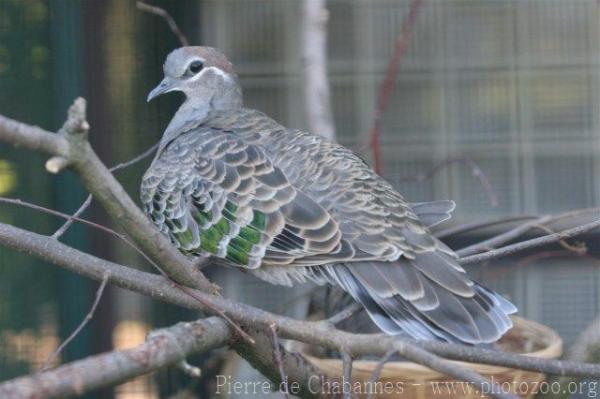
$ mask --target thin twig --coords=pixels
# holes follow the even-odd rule
[[[133,243],[128,240],[126,236],[110,228],[94,222],[58,211],[38,205],[19,199],[3,197],[0,197],[0,203],[5,203],[25,207],[65,219],[72,219],[72,220],[89,226],[107,233],[121,240],[133,249],[143,254]]]
[[[201,377],[202,375],[201,369],[199,367],[193,366],[186,361],[188,360],[182,359],[177,365],[178,368],[190,377],[197,378]]]
[[[50,354],[44,363],[42,367],[43,371],[47,370],[51,365],[52,363],[65,347],[75,338],[94,316],[97,307],[103,294],[105,288],[107,284],[109,277],[108,272],[103,278],[101,283],[97,290],[94,301],[89,311],[85,317],[78,326],[69,336],[55,351]]]
[[[461,249],[456,251],[457,255],[463,257],[475,254],[487,250],[492,249],[511,241],[519,237],[539,225],[543,225],[553,219],[549,216],[545,216],[538,219],[524,223],[506,232],[488,239]]]
[[[176,35],[179,41],[182,46],[189,46],[189,41],[179,28],[174,20],[169,13],[165,10],[159,7],[150,5],[142,1],[137,1],[136,4],[137,8],[141,11],[147,12],[162,17],[167,23],[172,32]]]
[[[484,222],[479,221],[453,226],[435,231],[434,234],[437,238],[442,239],[471,232],[475,230],[479,230],[505,224],[520,222],[524,223],[528,221],[533,221],[539,219],[541,216],[527,215],[518,215],[516,216],[503,216],[483,221]],[[588,214],[592,215],[596,215],[600,214],[600,210],[599,206],[594,208],[586,208],[569,211],[553,216],[552,219],[546,224],[556,223],[564,219],[574,219]]]
[[[513,254],[521,251],[559,242],[562,240],[570,238],[584,234],[600,228],[600,219],[595,221],[556,233],[513,244],[494,250],[461,258],[459,259],[459,263],[462,265],[485,262],[486,261]]]
[[[110,168],[109,167],[109,171],[114,172],[128,167],[144,159],[153,153],[158,147],[159,143],[156,143],[142,153],[128,161],[120,163]],[[68,230],[74,221],[74,219],[70,217],[52,236],[52,238],[58,239]],[[90,205],[92,201],[92,195],[90,194],[79,208],[72,216],[76,218],[80,216]]]
[[[158,147],[160,143],[157,142],[142,153],[131,159],[127,161],[120,163],[109,168],[109,171],[114,172],[128,167],[146,158],[154,153]]]
[[[379,379],[385,365],[397,351],[396,349],[391,349],[382,356],[372,374],[369,382],[368,386],[372,388],[375,387],[375,384]],[[368,394],[367,399],[372,399],[374,394],[376,390],[372,389]]]
[[[588,213],[598,213],[600,209],[596,208],[590,208],[566,212],[558,215],[540,217],[526,222],[498,235],[472,245],[461,249],[455,252],[460,256],[463,257],[496,248],[501,245],[518,238],[530,230],[537,229],[541,230],[547,234],[555,234],[556,231],[547,226],[551,224],[567,218],[575,218]],[[563,239],[558,241],[564,248],[577,254],[582,254],[588,251],[584,243],[574,244],[570,244]]]
[[[393,54],[388,65],[385,77],[380,86],[379,91],[379,95],[375,111],[373,123],[369,133],[371,149],[373,154],[374,168],[377,173],[382,173],[380,150],[380,140],[381,122],[383,114],[388,104],[395,81],[397,73],[404,55],[407,50],[413,28],[415,24],[418,11],[423,0],[412,0],[408,15],[401,28],[401,32],[396,41]]]
[[[289,399],[289,392],[288,388],[287,379],[283,365],[282,357],[279,338],[277,332],[277,328],[276,324],[271,324],[270,327],[272,338],[273,350],[274,358],[274,362],[280,373],[282,393],[286,399]]]
[[[346,351],[342,351],[341,355],[342,359],[342,366],[343,370],[342,385],[343,399],[352,399],[352,372],[353,360],[350,354]],[[350,389],[345,389],[346,385],[348,381]]]
[[[578,241],[573,244],[568,243],[565,238],[558,241],[558,242],[563,248],[577,255],[581,255],[586,254],[588,250],[586,244],[583,242]],[[541,224],[536,224],[532,227],[541,230],[547,234],[552,234],[557,232],[545,225],[540,223]]]
[[[79,218],[92,203],[92,196],[93,195],[89,194],[86,199],[74,214],[67,219],[52,235],[51,237],[55,239],[59,239],[71,226],[77,218]]]
[[[328,323],[332,325],[336,325],[360,312],[364,308],[359,303],[354,302],[344,309],[325,320]]]
[[[530,220],[537,219],[539,216],[525,215],[521,215],[517,216],[510,216],[508,217],[504,216],[488,220],[463,224],[442,229],[433,233],[438,239],[444,239],[453,236],[470,232],[476,230],[487,228],[494,226],[517,222],[524,222]]]
[[[434,354],[421,347],[397,341],[395,347],[400,355],[410,360],[446,375],[456,378],[461,381],[467,382],[477,390],[482,393],[488,394],[493,397],[500,399],[515,399],[515,396],[505,392],[496,384],[488,380],[474,371],[458,365],[454,362],[449,361]]]

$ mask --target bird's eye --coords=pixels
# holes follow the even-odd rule
[[[196,74],[200,72],[203,68],[204,64],[200,61],[194,61],[189,65],[188,69],[192,74]]]

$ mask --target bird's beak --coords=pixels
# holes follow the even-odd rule
[[[147,98],[147,102],[149,102],[156,97],[160,95],[176,89],[176,82],[171,79],[172,78],[166,77],[165,77],[158,86],[157,86],[149,93]]]

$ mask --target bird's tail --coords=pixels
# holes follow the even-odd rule
[[[516,307],[503,297],[469,279],[453,257],[439,250],[414,255],[414,259],[406,259],[402,258],[395,262],[369,261],[326,266],[323,273],[328,280],[340,286],[356,300],[363,305],[372,319],[380,329],[389,334],[406,333],[416,339],[441,339],[446,341],[473,344],[490,343],[499,339],[512,325],[509,314],[516,312]]]

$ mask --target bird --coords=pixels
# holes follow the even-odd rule
[[[389,335],[406,335],[418,340],[434,340],[474,345],[495,343],[512,325],[509,315],[518,311],[510,301],[471,279],[460,265],[454,251],[432,235],[430,228],[450,218],[456,204],[450,200],[410,203],[387,181],[373,170],[366,161],[349,149],[315,134],[284,126],[260,111],[244,107],[241,84],[232,64],[220,50],[205,45],[176,48],[167,56],[163,66],[164,78],[148,95],[147,102],[166,92],[179,91],[184,93],[185,99],[164,131],[154,158],[142,179],[140,193],[143,209],[152,222],[186,256],[214,259],[217,263],[246,271],[270,283],[288,286],[306,281],[339,286],[363,307],[380,330]]]

